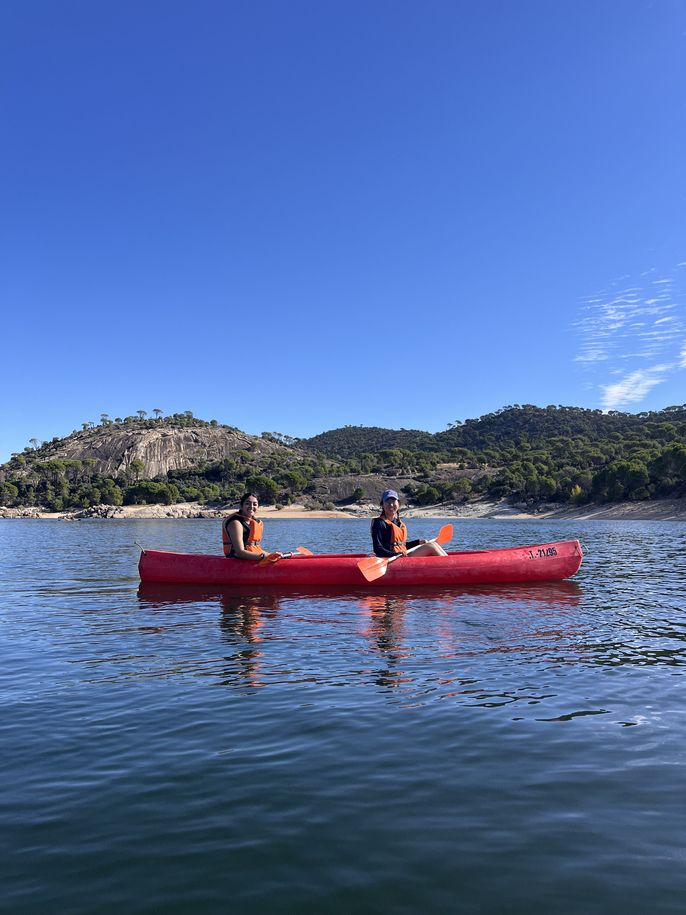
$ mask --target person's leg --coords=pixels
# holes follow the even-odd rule
[[[447,553],[440,544],[434,541],[432,541],[421,545],[411,551],[410,556],[431,556],[438,555],[445,556]]]

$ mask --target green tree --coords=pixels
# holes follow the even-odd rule
[[[136,481],[138,481],[145,471],[145,464],[139,459],[135,458],[129,462],[129,470],[133,476]]]
[[[11,506],[15,503],[19,495],[19,490],[17,486],[9,482],[0,484],[0,505]]]
[[[274,504],[277,500],[279,489],[278,484],[271,478],[260,474],[248,476],[245,481],[246,487],[246,491],[253,491],[258,497],[259,501],[268,504]]]
[[[539,478],[539,494],[542,499],[550,499],[557,493],[558,485],[555,479],[549,476],[543,476]]]
[[[104,480],[100,487],[101,493],[101,499],[102,503],[115,506],[119,506],[123,504],[123,494],[121,488],[110,478]]]
[[[307,483],[307,479],[303,474],[296,470],[287,470],[278,475],[278,482],[284,487],[294,492],[301,493],[306,485]]]
[[[460,501],[465,501],[473,491],[473,487],[471,481],[465,477],[461,477],[455,482],[454,489],[454,497]]]
[[[84,475],[87,481],[90,482],[92,478],[93,472],[97,464],[97,460],[90,458],[83,458],[82,464]]]
[[[686,482],[686,446],[679,444],[670,444],[650,464],[648,470],[659,494],[670,494],[681,489]]]
[[[83,469],[82,461],[74,459],[64,460],[64,472],[68,480],[71,482],[77,481],[81,476]]]

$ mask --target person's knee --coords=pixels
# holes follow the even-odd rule
[[[426,547],[428,547],[427,554],[437,555],[441,555],[442,553],[441,547],[435,542],[432,541],[426,544]]]

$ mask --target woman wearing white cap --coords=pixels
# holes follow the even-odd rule
[[[414,556],[448,555],[439,543],[420,539],[407,542],[407,529],[399,514],[400,503],[398,493],[394,490],[385,490],[381,498],[381,514],[372,521],[371,530],[373,545],[373,550],[376,556],[383,557],[390,557],[405,553],[412,548]]]

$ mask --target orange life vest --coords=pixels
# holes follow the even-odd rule
[[[232,542],[228,532],[228,527],[231,522],[235,520],[239,521],[243,528],[243,541],[245,550],[252,553],[262,553],[261,541],[263,534],[263,522],[253,518],[249,522],[241,515],[237,513],[226,518],[223,523],[222,528],[223,547],[225,556],[229,557],[235,555]]]
[[[397,554],[403,554],[407,552],[406,542],[407,540],[407,528],[404,522],[400,519],[390,522],[384,517],[383,519],[390,528],[391,532],[391,536],[390,549]]]

